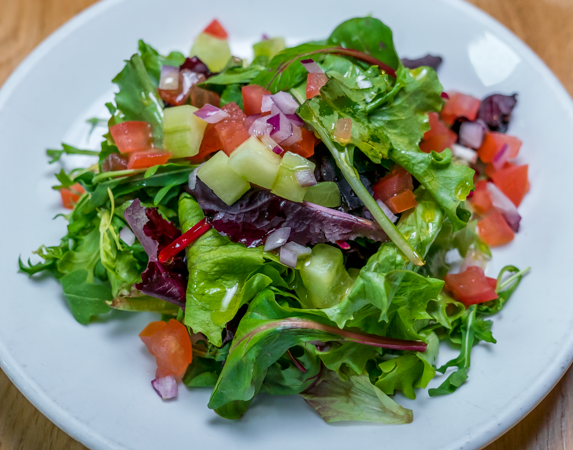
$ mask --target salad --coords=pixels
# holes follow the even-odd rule
[[[266,36],[255,44],[252,62],[232,55],[224,28],[216,19],[196,37],[188,57],[176,51],[163,56],[144,41],[113,81],[118,88],[114,101],[107,104],[110,120],[92,119],[91,124],[105,127],[100,150],[86,150],[67,145],[47,152],[54,164],[71,154],[92,155],[93,166],[56,173],[67,222],[67,233],[58,245],[39,247],[40,262],[20,263],[20,270],[30,276],[47,271],[59,280],[73,316],[81,325],[112,310],[159,314],[139,335],[158,365],[152,386],[164,401],[176,397],[180,386],[213,388],[208,407],[224,418],[242,418],[256,394],[299,395],[327,422],[354,420],[387,423],[411,423],[414,414],[393,399],[398,392],[412,400],[436,378],[430,397],[452,394],[468,380],[472,348],[480,342],[495,343],[490,317],[502,309],[528,270],[506,265],[494,279],[484,275],[491,248],[512,242],[522,220],[517,209],[529,189],[528,166],[515,163],[522,141],[506,133],[518,96],[495,93],[483,99],[443,89],[436,72],[443,59],[430,55],[416,60],[398,58],[390,28],[373,16],[344,21],[325,39],[287,48],[283,38]],[[459,348],[459,356],[440,366],[436,364],[441,341]]]

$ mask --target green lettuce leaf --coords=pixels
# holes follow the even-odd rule
[[[79,323],[87,325],[92,317],[101,314],[109,312],[110,309],[106,302],[112,300],[112,294],[110,289],[106,285],[100,284],[94,284],[88,281],[88,271],[84,269],[78,269],[66,275],[60,280],[64,293],[74,317]]]

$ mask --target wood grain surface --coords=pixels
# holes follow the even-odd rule
[[[549,66],[569,91],[573,94],[573,0],[471,0],[474,4],[487,12],[508,27],[530,46]],[[0,0],[0,85],[23,59],[47,36],[72,17],[92,4],[94,0]],[[543,402],[509,432],[488,446],[485,450],[573,450],[573,368],[564,377]],[[0,450],[81,450],[86,448],[72,439],[54,425],[33,407],[0,370]]]

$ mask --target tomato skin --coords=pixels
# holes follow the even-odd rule
[[[217,151],[223,149],[222,144],[218,134],[215,128],[215,124],[208,124],[205,131],[198,154],[190,158],[190,161],[194,164],[199,164],[205,161],[206,157]]]
[[[440,121],[437,113],[429,113],[429,120],[430,130],[425,133],[422,141],[420,144],[420,150],[426,153],[430,153],[431,151],[442,152],[444,149],[449,148],[457,141],[457,135]]]
[[[498,296],[484,272],[480,267],[470,266],[463,272],[456,274],[448,274],[445,278],[445,286],[454,296],[458,300],[468,306],[489,301],[498,298]]]
[[[498,152],[502,149],[505,144],[507,144],[509,148],[509,159],[513,159],[517,157],[522,144],[522,142],[518,138],[501,133],[495,132],[490,132],[485,137],[480,148],[477,150],[479,158],[486,163],[494,162],[493,161]]]
[[[127,121],[111,126],[109,129],[116,145],[121,153],[127,153],[144,150],[148,149],[152,147],[152,141],[151,128],[148,122],[141,121]]]
[[[417,204],[416,198],[412,191],[413,190],[407,190],[389,199],[386,203],[389,209],[395,214],[403,212],[415,207]]]
[[[307,76],[306,99],[310,99],[320,94],[320,90],[328,81],[328,76],[323,73],[309,73]]]
[[[501,246],[510,242],[514,239],[515,235],[502,214],[495,210],[492,210],[488,216],[478,222],[477,227],[479,236],[485,243],[491,247]]]
[[[292,153],[295,153],[305,158],[308,158],[314,154],[314,149],[316,142],[315,138],[314,133],[304,128],[301,128],[302,134],[302,140],[289,146],[284,146],[283,149]]]
[[[85,191],[82,185],[77,183],[73,185],[68,189],[64,188],[65,189],[60,189],[60,193],[62,200],[63,207],[69,209],[73,209],[75,205],[79,200],[81,196]]]
[[[488,213],[493,207],[488,191],[487,186],[487,181],[483,180],[479,180],[476,184],[473,196],[469,200],[477,214],[484,215]]]
[[[203,32],[220,39],[226,39],[228,38],[228,34],[227,32],[217,19],[214,19],[203,31]]]
[[[492,173],[492,178],[496,186],[518,207],[529,189],[528,174],[528,165],[522,165],[502,169],[502,170]]]
[[[458,117],[464,117],[471,121],[475,121],[481,102],[480,100],[471,96],[452,91],[447,93],[449,97],[449,99],[445,101],[445,104],[441,112],[441,117],[445,124],[451,126]]]
[[[242,94],[244,110],[245,115],[249,116],[257,114],[261,114],[262,99],[264,95],[271,95],[270,91],[258,85],[250,85],[242,87]]]
[[[131,153],[130,156],[127,168],[130,169],[139,169],[148,168],[157,165],[166,164],[170,157],[172,153],[155,150],[148,150],[144,151],[135,152]]]
[[[382,177],[373,187],[374,197],[386,203],[391,198],[408,190],[413,191],[413,185],[412,176],[403,168],[395,165],[391,172]]]
[[[244,125],[246,116],[236,103],[232,102],[222,107],[221,109],[228,113],[230,116],[214,125],[221,143],[221,147],[228,156],[240,145],[250,137],[248,131]]]

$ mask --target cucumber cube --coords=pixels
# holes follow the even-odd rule
[[[207,122],[192,114],[199,109],[189,105],[184,105],[164,109],[163,127],[164,139],[163,144],[164,150],[171,152],[173,158],[191,157],[198,154],[205,130],[207,126]]]
[[[296,202],[302,202],[304,199],[308,188],[304,188],[300,186],[295,176],[295,171],[300,170],[309,169],[314,172],[315,164],[299,155],[291,152],[286,152],[282,159],[280,168],[277,177],[273,186],[271,192],[286,199]]]
[[[229,206],[233,204],[245,193],[250,189],[250,185],[248,181],[232,170],[228,165],[229,157],[223,151],[219,151],[199,168],[197,175],[219,198]]]
[[[265,56],[271,59],[277,54],[286,48],[285,42],[284,38],[280,37],[275,37],[277,38],[272,38],[261,41],[253,45],[255,59],[257,57],[263,57]]]
[[[255,136],[251,136],[231,153],[228,164],[230,168],[253,184],[269,189],[273,187],[281,162],[281,157],[274,153]]]
[[[196,39],[191,49],[190,56],[197,56],[201,61],[207,65],[211,72],[219,72],[223,70],[232,56],[227,39],[221,39],[205,33],[200,33]]]
[[[307,300],[311,302],[313,308],[326,308],[337,305],[348,295],[354,282],[344,267],[343,255],[341,250],[335,247],[324,244],[318,244],[313,248],[311,257],[304,263],[300,273],[302,280],[307,292]]]
[[[325,207],[334,208],[341,206],[341,196],[339,188],[335,182],[321,182],[314,186],[310,186],[307,190],[304,199],[305,201]]]

